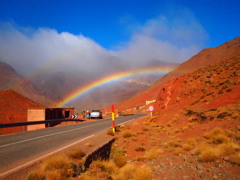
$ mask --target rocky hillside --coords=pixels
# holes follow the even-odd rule
[[[15,69],[14,69],[9,65],[5,63],[1,62],[0,63],[0,91],[12,89],[17,92],[35,101],[46,105],[50,105],[54,103],[49,99],[43,96],[40,90],[39,92],[29,79],[23,77],[19,74],[17,73]]]
[[[115,177],[117,173],[119,178],[133,177],[137,179],[141,177],[145,179],[240,179],[240,116],[239,112],[240,108],[240,56],[238,56],[207,67],[203,67],[191,73],[173,78],[162,85],[158,90],[159,94],[154,105],[155,109],[153,116],[139,119],[127,125],[122,125],[117,128],[116,139],[111,152],[111,157],[109,162],[97,162],[92,164],[86,175],[88,177]],[[101,167],[112,167],[112,171],[105,170]]]
[[[131,98],[127,100],[117,104],[118,109],[122,110],[132,108],[138,106],[144,105],[146,100],[149,100],[156,99],[159,93],[159,88],[165,83],[172,78],[188,73],[192,72],[200,68],[206,67],[222,61],[228,59],[232,58],[236,56],[240,55],[240,37],[236,37],[238,38],[232,40],[225,43],[220,46],[213,48],[208,48],[203,50],[199,53],[191,58],[187,61],[180,65],[174,70],[167,74],[156,82],[154,85],[142,92]]]
[[[173,78],[158,88],[159,93],[155,106],[155,110],[152,116],[140,118],[127,124],[118,125],[115,135],[110,128],[107,134],[115,137],[115,141],[112,146],[109,161],[93,161],[85,173],[79,174],[77,178],[84,179],[186,179],[240,179],[240,117],[239,113],[240,105],[240,55],[206,67],[201,68],[193,72]]]

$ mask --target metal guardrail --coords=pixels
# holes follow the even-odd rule
[[[15,127],[20,126],[33,125],[40,124],[55,123],[67,121],[83,121],[85,120],[77,119],[58,119],[54,120],[50,120],[36,121],[24,122],[8,123],[0,123],[0,128]]]

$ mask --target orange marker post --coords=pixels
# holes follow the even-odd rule
[[[115,116],[114,109],[114,105],[112,105],[112,128],[114,134],[115,132]]]

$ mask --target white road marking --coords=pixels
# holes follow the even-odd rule
[[[125,122],[118,124],[120,125],[125,124],[133,120],[132,118],[131,120],[129,120]]]
[[[73,143],[65,146],[61,148],[50,153],[44,155],[38,158],[28,162],[19,166],[8,171],[1,174],[0,173],[0,178],[14,173],[23,168],[31,165],[38,161],[47,157],[53,154],[65,149],[74,145],[81,142],[94,136],[95,136],[94,134],[92,135],[80,140]]]
[[[78,130],[81,129],[87,128],[90,127],[95,126],[106,123],[110,123],[108,122],[103,122],[105,123],[100,123],[96,124],[83,127],[73,129],[65,131],[63,131],[51,134],[46,135],[33,138],[29,139],[16,142],[3,145],[0,146],[0,148],[3,147],[4,147],[17,144],[30,141],[43,138],[46,137],[47,137],[51,136],[65,133]]]

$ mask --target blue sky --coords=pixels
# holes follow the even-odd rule
[[[114,56],[130,66],[136,66],[145,64],[151,60],[156,60],[171,62],[182,63],[197,53],[204,48],[213,47],[218,46],[225,42],[233,39],[240,35],[240,0],[0,0],[0,60],[7,62],[23,74],[29,73],[29,68],[36,69],[47,63],[56,61],[64,67],[70,64],[72,69],[74,64],[81,62],[89,65],[89,67],[102,65],[103,61]],[[69,64],[64,64],[67,58]]]
[[[67,32],[75,34],[82,34],[87,37],[89,37],[101,45],[106,48],[111,48],[123,41],[128,41],[131,36],[131,26],[144,24],[148,20],[163,15],[170,16],[168,17],[175,16],[180,9],[188,9],[205,30],[208,35],[208,41],[206,42],[206,46],[217,46],[228,40],[232,39],[239,35],[240,29],[240,1],[236,0],[178,0],[180,1],[147,0],[64,0],[0,0],[0,20],[12,22],[19,26],[33,28],[46,27],[55,29],[59,32]],[[176,14],[173,13],[176,9]]]

